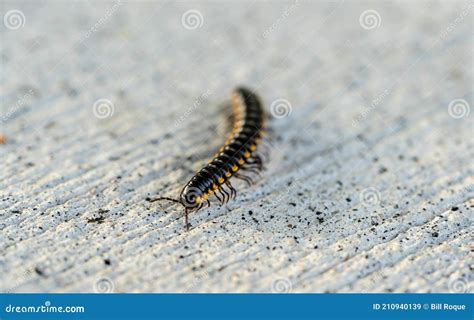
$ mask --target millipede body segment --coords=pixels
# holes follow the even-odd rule
[[[263,169],[262,157],[257,153],[257,148],[264,134],[265,114],[258,96],[248,88],[239,87],[232,92],[233,128],[224,145],[211,161],[194,175],[182,190],[178,199],[163,197],[147,200],[152,201],[167,200],[179,203],[185,207],[185,220],[186,228],[189,229],[188,214],[199,210],[206,204],[210,207],[210,199],[214,196],[222,205],[236,196],[236,191],[230,182],[233,177],[246,181],[250,186],[253,182],[252,178],[244,173],[257,173]]]

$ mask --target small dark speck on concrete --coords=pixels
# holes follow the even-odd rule
[[[438,237],[439,235],[439,233],[437,232],[433,232],[432,235],[434,237]]]
[[[160,141],[159,139],[152,139],[148,142],[153,145],[158,145]]]
[[[110,265],[111,263],[112,262],[108,259],[104,259],[104,264],[106,265]]]
[[[34,270],[39,276],[44,276],[44,272],[40,269],[38,268],[40,267],[35,267]]]
[[[296,207],[296,203],[292,202],[288,203],[294,207]]]
[[[388,171],[389,170],[385,167],[381,167],[378,172],[380,173],[378,174],[382,174]]]
[[[76,97],[78,95],[78,91],[74,88],[70,88],[67,92],[67,95],[71,97]]]
[[[347,202],[351,202],[351,198],[347,198],[345,199]]]
[[[104,222],[105,218],[106,217],[101,216],[96,218],[91,218],[87,219],[87,223],[96,223],[100,224]]]
[[[455,206],[451,208],[451,211],[457,211],[459,208]]]

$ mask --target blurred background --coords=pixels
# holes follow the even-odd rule
[[[469,292],[474,278],[468,257],[472,250],[473,164],[473,1],[144,1],[1,1],[0,38],[0,160],[0,290],[13,292]],[[260,94],[270,118],[270,133],[265,147],[271,151],[267,169],[251,188],[237,182],[238,198],[227,205],[200,211],[191,217],[192,230],[185,233],[180,208],[166,204],[149,204],[144,198],[156,195],[176,196],[190,177],[223,143],[227,133],[226,108],[231,92],[238,85],[246,85]]]

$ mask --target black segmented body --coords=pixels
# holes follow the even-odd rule
[[[193,176],[183,189],[178,200],[167,198],[159,198],[152,201],[165,199],[181,203],[185,208],[186,225],[188,228],[188,213],[197,211],[202,208],[205,204],[210,205],[209,199],[213,195],[223,204],[236,196],[236,191],[230,183],[232,177],[245,180],[249,185],[253,182],[251,178],[241,172],[251,172],[258,173],[262,168],[262,159],[256,152],[257,147],[264,133],[265,117],[261,102],[255,93],[245,87],[238,87],[232,94],[232,103],[234,122],[232,131],[225,144],[210,162]]]

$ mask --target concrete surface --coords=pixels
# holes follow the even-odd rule
[[[449,1],[225,2],[117,2],[1,1],[1,58],[0,283],[0,291],[31,292],[467,292],[473,289],[474,144],[473,139],[473,1]],[[258,90],[272,119],[265,148],[270,157],[262,176],[252,188],[237,182],[238,198],[222,207],[214,206],[191,216],[192,230],[185,233],[181,208],[168,203],[150,204],[144,198],[157,195],[176,196],[188,179],[222,144],[227,133],[226,106],[231,89],[241,83]]]

